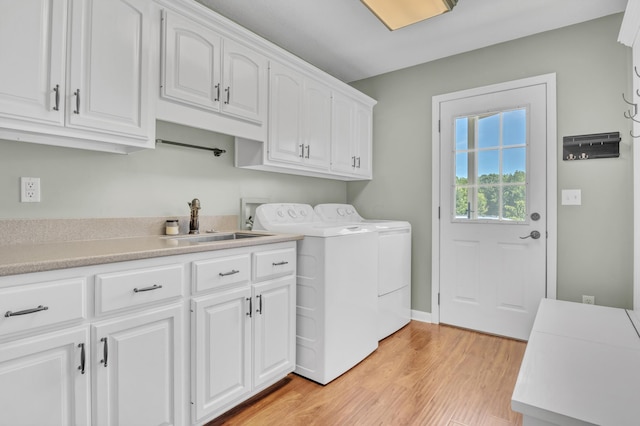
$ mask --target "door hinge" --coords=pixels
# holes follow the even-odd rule
[[[440,293],[438,293],[438,298],[437,296],[438,302],[438,307],[440,304]]]
[[[441,120],[438,120],[438,131],[440,134],[441,130]]]
[[[440,219],[440,213],[441,215],[440,210],[440,205],[438,208],[438,219]]]

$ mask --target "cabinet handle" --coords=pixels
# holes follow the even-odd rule
[[[102,363],[103,363],[104,367],[107,367],[108,355],[108,339],[105,337],[100,340],[102,343],[103,341],[103,359],[99,362]]]
[[[85,366],[86,358],[85,347],[84,343],[80,343],[78,346],[81,350],[80,363],[80,365],[77,369],[81,371],[81,374],[85,374]]]
[[[224,277],[224,276],[228,276],[236,274],[240,272],[239,270],[233,270],[233,269],[229,272],[223,273],[219,273],[219,276]]]
[[[214,102],[219,102],[220,98],[220,84],[216,84],[215,86],[216,90],[216,99],[215,97]]]
[[[354,156],[352,156],[352,167],[354,167],[355,169],[356,165],[356,157]]]
[[[361,157],[357,157],[357,168],[360,168],[361,163],[360,160],[361,162]]]
[[[273,262],[272,265],[275,266],[280,266],[285,265],[289,263],[288,261],[282,261],[278,262]]]
[[[149,291],[156,290],[162,288],[162,285],[155,284],[152,286],[141,288],[135,288],[133,289],[134,293],[144,292]]]
[[[249,301],[249,309],[247,313],[245,314],[251,318],[252,316],[252,299],[251,297],[247,297],[246,300]]]
[[[263,305],[263,301],[261,293],[260,295],[255,296],[257,297],[259,301],[259,305],[257,311],[256,309],[256,313],[258,313],[262,315]]]
[[[225,89],[226,95],[226,101],[223,103],[228,104],[229,104],[230,100],[230,88],[229,86]]]
[[[308,145],[306,146],[307,152],[306,157],[307,159],[310,158],[310,145]]]
[[[26,315],[43,311],[50,309],[46,306],[40,305],[38,307],[15,312],[9,311],[6,312],[5,315],[7,318],[15,316]]]
[[[58,111],[59,109],[59,103],[60,99],[59,86],[57,83],[54,89],[53,89],[55,93],[55,105],[53,108],[53,110]]]
[[[304,158],[304,144],[300,144],[299,146],[300,148],[300,152],[299,156],[300,158]]]
[[[80,91],[78,88],[74,93],[74,94],[76,97],[76,110],[72,111],[76,114],[80,114]]]

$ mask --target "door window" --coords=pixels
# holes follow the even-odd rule
[[[455,173],[453,221],[498,223],[523,222],[527,220],[527,115],[527,107],[501,111],[457,117],[455,123],[454,169]]]

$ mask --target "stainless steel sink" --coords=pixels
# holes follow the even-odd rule
[[[237,232],[232,232],[230,233],[217,233],[203,234],[187,235],[172,237],[167,237],[167,239],[192,244],[212,243],[213,242],[242,239],[268,236],[268,234],[256,234]]]

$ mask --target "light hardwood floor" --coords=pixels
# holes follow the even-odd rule
[[[223,425],[392,425],[495,426],[522,425],[522,416],[510,409],[511,396],[525,348],[524,342],[492,336],[447,326],[429,324],[412,321],[409,325],[382,341],[378,349],[360,364],[324,387],[293,374],[274,386],[274,390],[239,407],[211,422],[206,426]]]

